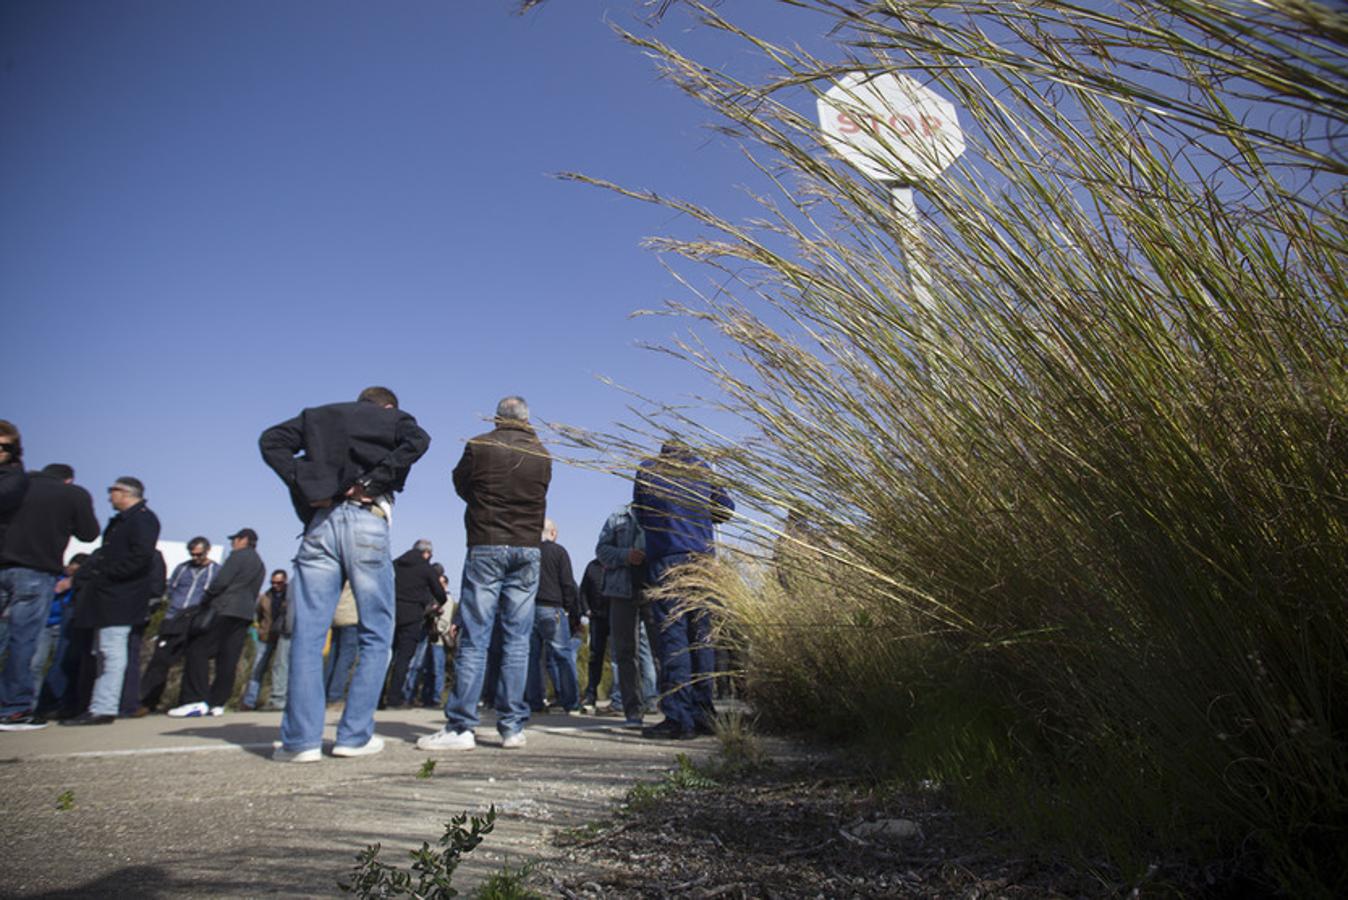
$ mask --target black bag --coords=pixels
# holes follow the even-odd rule
[[[218,611],[212,606],[201,604],[196,607],[188,627],[188,636],[197,636],[211,629],[218,619]]]

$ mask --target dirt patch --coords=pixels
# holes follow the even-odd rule
[[[661,784],[637,788],[613,820],[555,838],[568,866],[549,866],[550,871],[581,871],[586,875],[553,878],[552,888],[559,896],[631,898],[835,898],[868,897],[1047,898],[1117,895],[1127,889],[1043,860],[1015,858],[993,834],[971,831],[932,793],[899,794],[837,773],[837,762],[822,760],[771,767],[698,784],[696,771],[686,768]]]

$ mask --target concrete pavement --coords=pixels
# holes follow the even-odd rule
[[[478,729],[479,745],[475,751],[426,753],[413,747],[417,737],[440,728],[444,716],[437,710],[380,711],[376,729],[388,742],[382,754],[352,759],[325,757],[319,764],[279,764],[268,758],[279,727],[280,713],[230,713],[220,718],[170,719],[161,715],[75,729],[54,724],[40,731],[0,735],[0,895],[26,897],[334,896],[360,850],[381,841],[383,861],[405,865],[407,851],[440,838],[447,820],[462,811],[483,812],[494,803],[498,811],[497,828],[460,868],[455,883],[461,891],[507,863],[515,866],[557,858],[549,840],[554,831],[597,821],[638,781],[659,779],[681,751],[699,758],[717,749],[715,739],[658,743],[617,727],[621,719],[576,716],[534,716],[526,748],[502,750],[489,714]],[[438,763],[429,779],[416,777],[427,758]],[[330,742],[339,713],[331,711],[325,738]]]

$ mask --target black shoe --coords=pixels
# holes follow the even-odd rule
[[[646,738],[669,740],[683,740],[690,739],[695,736],[693,732],[685,729],[672,719],[667,718],[653,726],[643,727],[642,736]]]
[[[30,711],[20,711],[0,718],[0,731],[28,731],[37,730],[45,727],[49,724],[47,720],[41,716]]]
[[[711,721],[699,719],[694,724],[693,733],[698,736],[712,736],[716,734],[716,730]]]
[[[100,715],[89,712],[84,712],[78,716],[61,721],[62,725],[76,726],[89,725],[107,725],[111,724],[115,721],[116,717],[111,715]]]

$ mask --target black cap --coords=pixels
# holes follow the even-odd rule
[[[258,539],[258,535],[253,529],[245,527],[233,534],[227,536],[229,540],[241,538],[246,538],[252,543],[256,543]]]

